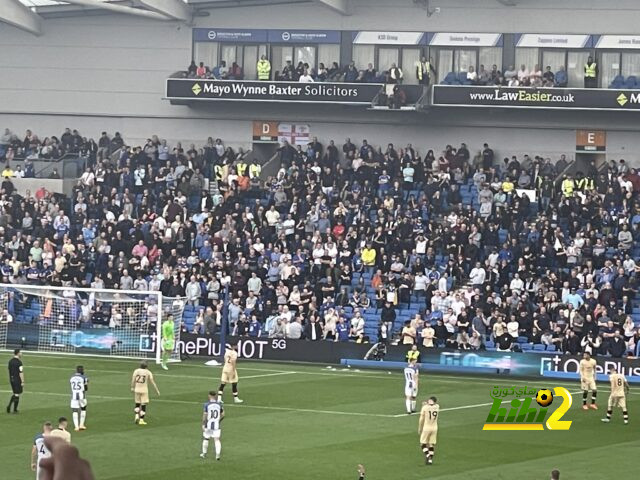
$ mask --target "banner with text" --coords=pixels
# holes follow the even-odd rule
[[[381,90],[382,84],[323,83],[275,82],[210,80],[190,79],[167,79],[166,95],[167,99],[184,100],[219,100],[252,101],[325,103],[360,104],[370,104],[374,98]]]
[[[523,108],[558,109],[635,111],[640,110],[640,91],[634,90],[599,89],[536,88],[518,87],[487,87],[434,85],[432,92],[432,106],[482,107]]]

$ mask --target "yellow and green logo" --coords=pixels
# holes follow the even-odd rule
[[[620,106],[624,106],[628,101],[628,97],[623,93],[620,93],[618,97],[616,98],[617,102]]]
[[[570,392],[562,387],[556,387],[552,389],[537,389],[529,387],[496,387],[490,393],[493,403],[482,430],[499,431],[537,431],[544,430],[544,425],[549,430],[569,430],[572,421],[562,421],[561,419],[572,405],[572,398]],[[556,402],[557,407],[546,420],[550,408],[556,398],[562,399],[562,403]],[[509,401],[509,397],[514,397]]]
[[[198,84],[200,83],[195,83],[192,87],[191,89],[192,91],[196,96],[200,94],[202,90],[202,87]]]

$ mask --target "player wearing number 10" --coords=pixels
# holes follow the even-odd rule
[[[209,391],[208,400],[204,405],[204,410],[202,420],[202,424],[203,436],[201,458],[205,458],[209,447],[209,440],[213,438],[214,442],[214,447],[216,455],[216,460],[220,460],[221,452],[221,423],[224,417],[224,411],[222,402],[218,400],[218,394],[214,391]]]
[[[432,464],[435,451],[435,447],[437,439],[439,407],[436,396],[431,396],[428,401],[423,403],[420,416],[418,432],[420,436],[420,442],[423,453],[425,457],[425,462],[428,466]]]
[[[158,395],[160,395],[159,390],[154,380],[153,375],[149,370],[146,362],[142,362],[139,368],[133,371],[131,383],[131,390],[134,394],[135,408],[134,407],[135,417],[135,423],[141,425],[147,425],[144,419],[146,415],[146,408],[149,402],[148,384],[151,383],[154,387]]]
[[[173,351],[175,347],[175,326],[173,317],[170,314],[162,324],[161,332],[162,336],[162,367],[164,370],[168,370],[167,363],[168,359]]]
[[[76,366],[76,373],[70,378],[71,396],[71,400],[70,404],[72,411],[72,415],[75,431],[86,430],[85,424],[87,405],[86,391],[88,390],[88,379],[85,375],[83,366]]]

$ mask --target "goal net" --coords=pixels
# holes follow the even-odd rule
[[[13,321],[0,324],[0,348],[7,348],[8,344],[20,343],[28,347],[35,345],[40,352],[101,355],[136,358],[152,358],[159,362],[161,358],[161,323],[171,316],[174,321],[175,348],[171,356],[172,361],[180,361],[178,345],[184,308],[184,299],[164,297],[160,292],[79,288],[6,284],[0,284],[0,308],[9,314]]]

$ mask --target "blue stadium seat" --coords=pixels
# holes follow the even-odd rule
[[[448,72],[442,82],[442,84],[449,85],[453,85],[457,83],[457,81],[456,76],[454,72]]]
[[[534,345],[533,346],[533,350],[536,351],[545,351],[545,345],[541,344],[536,344]]]
[[[621,75],[616,75],[609,86],[609,88],[614,89],[619,89],[623,87],[625,83],[625,78]]]
[[[628,77],[627,78],[624,85],[624,87],[629,89],[633,89],[637,88],[637,80],[636,76],[632,75]]]

